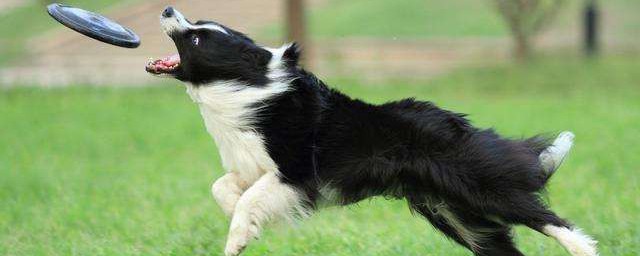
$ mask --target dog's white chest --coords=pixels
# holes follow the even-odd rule
[[[251,125],[252,111],[250,102],[246,102],[247,98],[235,89],[218,85],[216,86],[197,88],[188,85],[187,92],[199,106],[207,131],[215,141],[221,157],[223,167],[229,172],[237,172],[246,182],[253,182],[265,173],[277,171],[277,166],[268,153],[262,136]]]

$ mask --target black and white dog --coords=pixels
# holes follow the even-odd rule
[[[373,105],[349,97],[329,87],[298,65],[299,49],[293,44],[274,49],[259,46],[245,35],[215,22],[203,21],[192,23],[176,10],[168,6],[161,15],[161,27],[175,43],[179,54],[148,63],[146,69],[149,73],[175,78],[186,83],[187,93],[198,105],[207,129],[217,144],[226,173],[213,184],[212,193],[224,212],[232,218],[225,251],[225,255],[239,255],[251,240],[258,237],[262,226],[268,221],[279,218],[287,219],[308,216],[321,201],[343,206],[379,195],[407,200],[411,210],[423,216],[447,236],[478,255],[522,255],[512,242],[511,225],[521,224],[554,238],[573,255],[597,255],[595,241],[548,209],[540,198],[540,192],[572,146],[574,135],[566,131],[551,143],[541,137],[518,140],[502,138],[493,131],[473,127],[463,115],[438,108],[433,103],[406,99],[379,105]]]

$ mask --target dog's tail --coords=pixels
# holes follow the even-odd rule
[[[539,156],[539,160],[541,165],[543,169],[547,174],[547,178],[550,178],[560,166],[572,147],[575,135],[572,132],[566,131],[559,134],[552,144],[541,152]]]

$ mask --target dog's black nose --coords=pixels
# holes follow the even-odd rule
[[[174,8],[170,6],[169,6],[162,12],[162,16],[166,18],[173,17],[175,12],[174,13]]]

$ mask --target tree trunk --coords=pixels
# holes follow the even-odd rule
[[[306,27],[305,6],[305,0],[286,0],[286,13],[287,35],[287,40],[290,42],[296,42],[305,49],[303,58],[299,62],[306,63],[310,63],[310,50],[309,43],[307,39]]]
[[[514,39],[515,43],[514,47],[513,52],[514,57],[519,61],[526,61],[530,58],[531,54],[531,44],[530,39],[525,33],[519,32],[518,33],[514,33]]]

